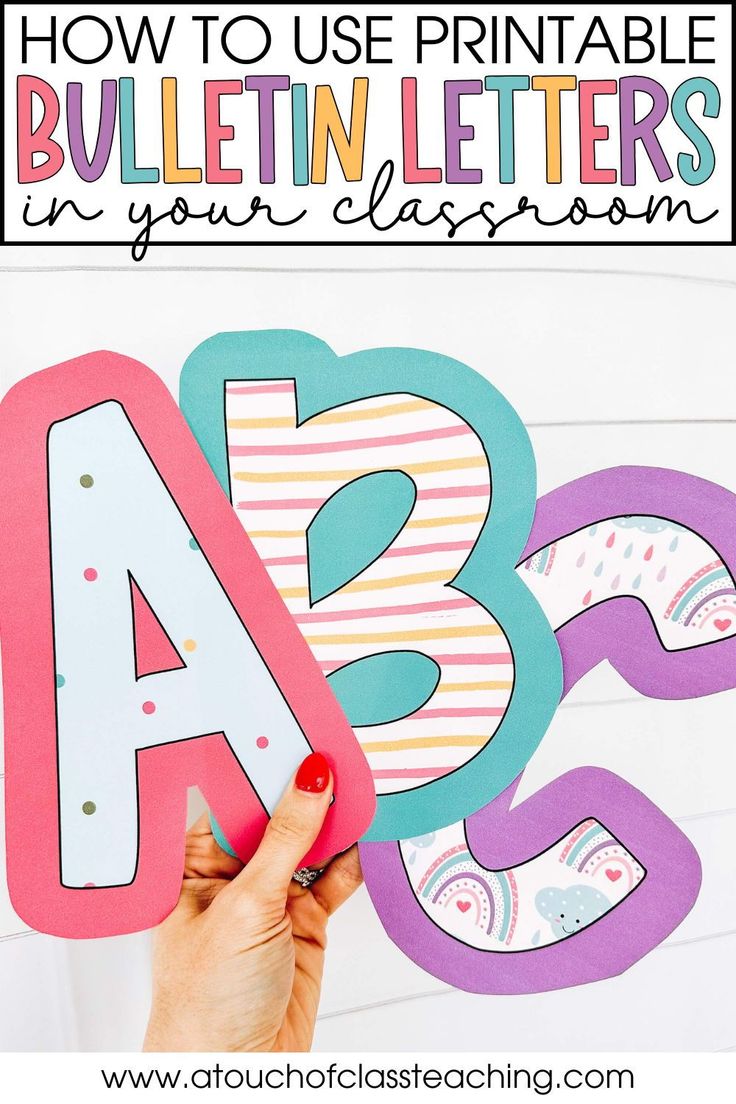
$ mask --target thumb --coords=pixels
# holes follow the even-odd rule
[[[262,900],[277,901],[285,900],[293,872],[300,866],[302,858],[310,850],[320,831],[329,808],[333,786],[332,774],[326,758],[320,752],[313,752],[303,761],[277,806],[267,826],[259,848],[245,868],[228,887],[237,892],[244,891]]]

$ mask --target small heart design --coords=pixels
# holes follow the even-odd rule
[[[622,872],[619,870],[606,869],[605,872],[607,878],[612,882],[616,882],[620,877]]]
[[[459,910],[463,913],[467,912],[471,908],[471,903],[468,901],[462,901],[460,900],[455,902]]]
[[[714,620],[715,626],[719,632],[725,632],[731,625],[731,619],[722,619],[718,618]]]

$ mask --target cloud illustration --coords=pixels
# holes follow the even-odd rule
[[[576,885],[565,889],[554,887],[547,887],[539,891],[535,898],[535,904],[538,912],[549,922],[555,938],[561,939],[574,934],[605,914],[612,906],[610,899],[589,885]]]

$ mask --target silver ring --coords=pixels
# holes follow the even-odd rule
[[[301,886],[307,888],[313,884],[324,872],[325,868],[317,869],[313,869],[308,867],[304,867],[296,870],[292,875],[292,880],[296,881]]]

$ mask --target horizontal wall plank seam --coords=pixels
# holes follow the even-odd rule
[[[442,989],[426,991],[414,994],[392,997],[386,999],[318,1015],[320,1021],[377,1009],[391,1005],[423,999],[446,996],[463,992],[463,991],[450,986]],[[680,947],[695,943],[702,943],[717,939],[732,938],[736,935],[736,929],[674,942],[670,943],[666,942],[653,949],[652,953],[673,947]]]
[[[0,266],[0,273],[17,274],[33,273],[37,274],[79,272],[159,273],[163,272],[285,274],[354,274],[362,276],[396,274],[418,274],[430,276],[461,275],[553,275],[622,277],[628,279],[658,279],[732,290],[736,290],[736,280],[716,277],[697,276],[688,274],[617,269],[533,267],[490,267],[436,266],[431,268],[416,266],[351,267],[347,266],[334,267],[236,266],[178,265],[141,265],[131,263],[122,265]]]
[[[645,419],[611,419],[568,421],[524,422],[526,429],[571,429],[580,428],[660,426],[685,426],[706,425],[715,426],[720,425],[727,426],[736,424],[736,418],[680,418],[658,419],[647,418]]]

